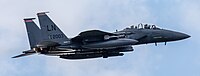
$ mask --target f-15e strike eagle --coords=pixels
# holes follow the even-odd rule
[[[26,51],[23,51],[23,54],[12,57],[12,58],[16,58],[24,56],[31,55],[37,53],[52,56],[59,56],[60,58],[67,59],[80,59],[97,58],[101,57],[106,58],[116,56],[124,56],[123,52],[128,52],[133,51],[132,45],[136,45],[151,43],[155,43],[156,46],[158,42],[165,42],[174,41],[185,39],[190,37],[189,35],[182,33],[168,30],[164,29],[161,29],[154,25],[142,24],[140,24],[136,26],[132,26],[129,28],[124,29],[120,31],[113,32],[113,33],[101,31],[99,30],[90,30],[82,32],[76,36],[72,38],[68,38],[57,26],[47,15],[47,12],[41,12],[37,14],[39,20],[40,28],[36,25],[34,21],[32,21],[36,18],[28,18],[24,19],[31,49]]]

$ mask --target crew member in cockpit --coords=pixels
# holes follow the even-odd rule
[[[144,27],[144,29],[150,29],[151,26],[147,24],[145,24]]]
[[[156,29],[156,26],[154,25],[152,25],[152,29]]]
[[[144,29],[147,29],[148,28],[148,24],[145,24],[144,27]]]

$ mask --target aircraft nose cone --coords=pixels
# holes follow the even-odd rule
[[[174,31],[166,30],[165,29],[165,34],[164,35],[166,36],[166,40],[169,41],[173,41],[182,40],[190,37],[192,37],[184,33]]]
[[[183,39],[185,39],[191,37],[190,35],[184,34],[182,35]]]
[[[179,41],[180,40],[185,39],[190,37],[192,37],[188,35],[183,33],[177,33],[176,35]]]

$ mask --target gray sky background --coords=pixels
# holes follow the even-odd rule
[[[200,76],[200,53],[199,49],[200,41],[200,34],[199,36],[200,28],[199,24],[200,18],[200,0],[0,0],[0,47],[0,76]],[[135,52],[126,53],[123,57],[117,57],[105,59],[101,58],[97,59],[81,60],[74,61],[70,60],[60,59],[57,57],[52,57],[41,55],[35,55],[27,57],[16,59],[10,58],[15,55],[20,54],[24,50],[30,49],[29,48],[28,40],[23,19],[27,17],[36,17],[36,13],[40,12],[42,11],[50,11],[49,15],[53,20],[65,33],[69,37],[73,37],[82,31],[92,29],[98,29],[110,32],[114,32],[116,29],[120,30],[124,28],[128,27],[133,24],[144,23],[149,23],[158,25],[159,27],[186,33],[192,36],[191,38],[182,41],[170,42],[165,47],[164,43],[160,43],[157,47],[153,44],[134,46]]]

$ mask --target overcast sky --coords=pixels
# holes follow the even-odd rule
[[[200,39],[200,27],[199,23],[200,19],[200,0],[0,0],[0,45],[0,76],[200,76]],[[53,20],[63,31],[68,37],[73,37],[77,35],[82,31],[92,29],[98,29],[110,32],[114,32],[116,29],[120,30],[124,28],[128,27],[133,24],[144,23],[148,23],[155,24],[162,28],[173,30],[181,32],[186,33],[192,36],[191,38],[185,40],[170,42],[165,47],[164,43],[161,43],[156,46],[153,44],[134,46],[135,52],[126,53],[123,57],[116,57],[105,59],[101,58],[95,59],[81,60],[77,60],[77,61],[61,59],[57,57],[53,57],[41,55],[36,55],[15,59],[10,58],[15,55],[20,54],[24,50],[29,49],[28,39],[23,19],[29,17],[36,17],[36,13],[43,11],[48,11],[51,12],[48,14]],[[35,21],[39,24],[37,18]]]

